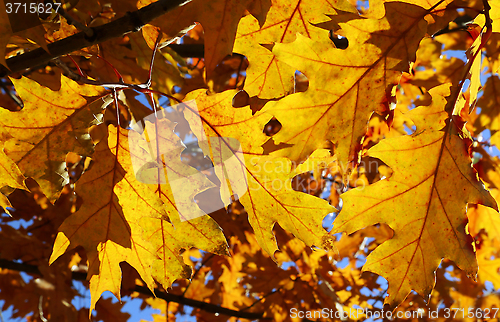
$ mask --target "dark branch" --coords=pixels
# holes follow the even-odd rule
[[[83,32],[73,35],[50,44],[48,44],[49,53],[40,48],[7,59],[7,64],[10,71],[4,66],[0,64],[0,78],[15,72],[18,72],[31,67],[47,64],[50,60],[70,53],[105,41],[114,38],[120,37],[130,32],[134,32],[140,30],[144,24],[148,23],[160,16],[186,2],[186,0],[160,0],[133,12],[130,12],[125,16],[103,25],[92,28],[94,35],[90,38]]]
[[[268,320],[268,318],[263,318],[263,312],[246,312],[234,310],[218,306],[218,305],[191,299],[183,296],[164,292],[156,288],[154,295],[147,287],[136,285],[133,290],[134,291],[144,295],[153,296],[163,299],[168,302],[175,302],[181,304],[190,306],[194,308],[198,308],[207,312],[222,314],[229,316],[253,320],[260,319]],[[27,273],[37,275],[42,275],[37,266],[28,264],[15,262],[3,259],[0,259],[0,268],[3,268]],[[72,279],[77,280],[86,280],[86,273],[80,272],[72,272]]]
[[[172,49],[178,53],[181,57],[202,58],[204,57],[204,45],[202,44],[170,44],[168,47]]]
[[[158,290],[155,290],[156,297],[163,299],[168,302],[174,302],[182,304],[201,309],[207,312],[222,314],[235,317],[248,319],[252,320],[257,319],[263,319],[263,312],[254,312],[256,313],[238,311],[222,307],[212,304],[191,299],[178,295],[162,292]],[[136,285],[134,290],[142,294],[154,296],[147,287],[141,286]]]

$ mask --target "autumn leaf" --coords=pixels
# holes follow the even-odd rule
[[[7,186],[24,190],[28,190],[24,182],[25,178],[15,163],[7,156],[3,150],[2,145],[0,145],[0,188]],[[10,214],[7,208],[12,206],[9,201],[6,195],[0,192],[0,207],[3,208],[6,213]]]
[[[227,176],[228,170],[220,156],[221,146],[233,152],[239,164],[239,169],[235,168],[245,180],[244,187],[248,189],[245,193],[238,192],[237,196],[249,214],[249,221],[255,231],[257,240],[263,249],[272,257],[278,249],[273,231],[275,223],[293,234],[309,246],[331,248],[331,238],[321,225],[322,219],[335,209],[328,202],[302,192],[294,191],[291,187],[291,179],[300,173],[312,170],[310,162],[301,167],[292,167],[292,163],[289,159],[262,155],[263,150],[261,145],[270,139],[260,130],[270,120],[269,116],[264,113],[257,114],[253,117],[249,107],[235,108],[231,107],[231,99],[237,91],[228,91],[215,95],[209,96],[203,91],[193,91],[186,96],[186,100],[195,100],[198,110],[188,107],[183,109],[185,117],[199,141],[204,154],[208,156],[216,166],[215,171],[221,183],[221,194],[229,197],[225,183],[229,182],[232,188],[241,189],[241,181],[235,185]],[[241,149],[236,149],[227,138],[231,138],[239,142]],[[219,138],[214,145],[212,138]],[[322,150],[323,158],[327,152]]]
[[[495,239],[500,241],[500,214],[492,208],[479,205],[472,205],[472,207],[468,208],[467,215],[469,220],[468,227],[470,234],[474,237],[479,233],[481,229],[486,230],[490,239]],[[492,196],[495,197],[495,200],[500,200],[500,191],[497,189],[490,189]]]
[[[88,275],[92,297],[90,311],[94,309],[96,303],[102,293],[108,289],[120,300],[121,269],[119,263],[125,261],[135,268],[151,290],[155,287],[151,271],[151,267],[157,258],[156,251],[151,242],[143,237],[143,227],[145,218],[162,218],[167,216],[162,202],[147,185],[138,182],[132,169],[127,137],[128,131],[110,125],[108,128],[109,134],[98,143],[93,157],[96,161],[91,170],[84,173],[77,183],[75,192],[86,200],[84,205],[74,214],[64,221],[59,230],[50,259],[51,264],[69,249],[82,245],[86,251],[89,264]]]
[[[317,41],[329,41],[328,36],[329,31],[314,25],[331,20],[325,15],[337,13],[335,9],[328,1],[290,1],[286,2],[280,1],[274,1],[267,15],[264,25],[261,26],[255,17],[248,15],[241,19],[239,24],[233,51],[245,55],[249,60],[250,65],[248,69],[244,89],[251,96],[257,96],[263,99],[269,99],[283,96],[292,92],[294,84],[294,77],[295,69],[288,65],[277,60],[275,55],[263,45],[271,46],[273,42],[282,43],[289,43],[296,39],[296,32],[301,34]],[[355,7],[350,7],[351,12],[356,12]]]
[[[89,313],[97,320],[183,320],[189,315],[199,321],[274,320],[278,322],[295,320],[294,312],[304,312],[306,319],[339,320],[337,315],[357,311],[347,319],[360,321],[382,311],[384,298],[394,315],[418,312],[418,321],[431,321],[456,312],[455,320],[497,319],[499,276],[500,219],[494,198],[500,198],[500,168],[495,145],[500,145],[498,114],[499,20],[498,1],[488,0],[257,0],[107,0],[65,1],[61,12],[50,11],[15,20],[0,11],[0,51],[12,70],[0,66],[0,204],[4,212],[0,226],[0,308],[5,317],[34,321],[89,321]],[[141,317],[119,311],[130,298],[141,305]],[[107,289],[121,300],[99,299]],[[151,306],[162,311],[148,319]],[[151,59],[159,35],[160,39],[153,65]],[[352,233],[336,240],[339,232]],[[326,307],[332,316],[322,317]],[[18,11],[30,10],[19,3]]]
[[[10,137],[4,143],[4,151],[7,156],[14,161],[21,172],[24,176],[35,178],[49,199],[55,200],[62,187],[68,182],[64,161],[67,153],[72,152],[82,155],[90,155],[93,151],[93,145],[87,131],[92,122],[96,121],[95,115],[99,114],[107,104],[103,99],[106,94],[105,90],[100,87],[87,85],[82,86],[65,77],[61,77],[61,88],[57,91],[53,91],[27,78],[11,79],[18,94],[24,102],[24,108],[20,111],[13,112],[0,108],[0,123],[3,129]]]
[[[414,135],[384,140],[368,151],[368,155],[381,159],[395,171],[391,177],[367,187],[354,189],[342,195],[343,207],[334,225],[334,231],[351,233],[364,227],[378,223],[387,223],[394,231],[394,237],[376,248],[368,257],[363,270],[370,271],[385,277],[389,283],[387,303],[393,308],[403,301],[412,289],[428,299],[435,283],[434,274],[443,258],[451,259],[470,276],[474,277],[477,273],[477,265],[470,239],[467,235],[465,229],[467,218],[465,214],[467,203],[479,203],[497,209],[496,202],[484,188],[471,166],[466,144],[459,135],[453,122],[448,121],[448,114],[444,110],[446,103],[445,97],[449,95],[449,85],[444,85],[430,90],[434,102],[428,107],[422,106],[408,112],[418,128]]]
[[[81,245],[86,249],[89,260],[89,273],[92,296],[91,311],[102,292],[109,289],[119,299],[121,275],[118,263],[125,261],[135,268],[151,289],[153,288],[153,277],[167,288],[178,278],[190,278],[190,267],[185,264],[180,256],[181,250],[190,247],[195,247],[216,253],[225,254],[227,247],[224,236],[216,223],[210,217],[196,218],[205,215],[197,206],[192,197],[212,185],[200,172],[180,162],[180,153],[184,148],[180,140],[173,132],[173,126],[168,119],[162,118],[153,123],[146,120],[143,137],[139,132],[123,130],[117,131],[110,125],[108,142],[104,139],[99,143],[93,156],[97,160],[95,165],[99,170],[86,172],[77,183],[76,193],[89,198],[85,206],[64,222],[55,244],[51,259],[51,263],[69,248]],[[162,168],[158,166],[147,166],[158,161],[164,160],[163,166],[169,166],[168,184]],[[92,223],[107,222],[98,230],[92,230]],[[174,187],[175,179],[187,179],[178,183]],[[106,194],[95,187],[105,187]],[[151,144],[155,154],[151,156]],[[170,187],[179,188],[175,191]]]
[[[203,211],[194,200],[196,195],[214,186],[202,173],[181,161],[181,152],[186,148],[174,131],[174,124],[163,115],[163,111],[159,111],[145,119],[145,126],[138,131],[129,132],[129,143],[133,170],[138,180],[148,185],[153,194],[163,201],[167,217],[170,223],[163,219],[149,218],[143,218],[144,238],[152,243],[160,259],[154,262],[152,272],[155,279],[161,283],[166,290],[177,278],[191,278],[191,268],[184,263],[180,255],[182,249],[193,247],[218,254],[227,254],[227,242],[218,224]]]
[[[486,231],[489,240],[494,241],[500,241],[500,214],[492,208],[479,205],[471,205],[468,209],[467,213],[468,221],[468,232],[475,238],[479,236],[482,230]],[[481,178],[485,183],[491,194],[497,201],[500,200],[500,178],[498,174],[500,169],[500,161],[497,156],[493,158],[485,157],[475,166],[480,169]]]
[[[305,193],[294,191],[291,186],[291,179],[302,172],[313,170],[305,167],[300,170],[292,171],[292,162],[285,158],[267,158],[263,157],[256,159],[248,158],[247,170],[250,176],[249,181],[249,191],[240,200],[249,215],[249,221],[255,231],[257,240],[263,249],[273,257],[278,248],[272,230],[276,222],[285,230],[290,232],[309,246],[314,246],[324,249],[333,249],[332,238],[321,225],[324,216],[336,210],[328,202]],[[275,171],[266,171],[273,168]]]
[[[25,178],[17,166],[5,153],[2,148],[0,151],[0,187],[7,186],[14,188],[23,189],[27,190],[27,188],[24,182]]]
[[[291,144],[281,152],[294,161],[303,160],[316,149],[327,147],[333,143],[340,162],[347,168],[348,161],[357,161],[357,151],[359,142],[366,130],[366,125],[372,112],[387,113],[389,99],[392,87],[397,83],[402,71],[407,70],[410,62],[414,60],[416,49],[425,32],[427,23],[424,17],[433,12],[441,2],[436,0],[434,5],[426,4],[427,9],[411,4],[384,2],[385,16],[379,19],[352,19],[350,13],[348,22],[342,22],[342,14],[332,17],[333,22],[340,20],[338,24],[350,43],[346,50],[336,49],[333,43],[317,42],[300,35],[290,44],[276,44],[273,48],[273,52],[280,61],[287,63],[305,74],[309,80],[309,87],[307,91],[290,95],[276,102],[268,103],[263,110],[277,118],[283,127],[273,138],[276,143]],[[397,32],[391,29],[394,24],[399,26]]]

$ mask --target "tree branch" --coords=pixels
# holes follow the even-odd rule
[[[257,319],[270,320],[270,318],[263,318],[263,312],[248,312],[238,311],[222,307],[212,304],[183,297],[183,296],[162,292],[156,289],[155,288],[155,293],[156,297],[163,299],[168,302],[175,302],[181,304],[187,305],[192,307],[201,309],[207,312],[222,314],[235,317],[248,319],[252,320]],[[142,294],[149,295],[154,296],[146,286],[140,286],[136,285],[134,290]]]
[[[90,38],[83,32],[73,35],[50,44],[48,46],[49,53],[40,48],[7,59],[7,68],[0,64],[0,77],[4,77],[12,73],[21,71],[28,68],[45,64],[53,59],[70,53],[105,41],[113,38],[120,37],[130,32],[134,32],[140,30],[145,24],[191,0],[160,0],[133,12],[129,12],[124,16],[101,26],[93,27],[93,36]]]
[[[153,294],[147,287],[143,286],[135,285],[133,291],[146,295],[163,299],[168,302],[173,302],[201,309],[207,312],[222,314],[229,316],[253,320],[257,319],[268,320],[271,318],[263,318],[263,312],[244,312],[226,308],[213,304],[184,297],[184,296],[164,292],[156,288]],[[0,259],[0,268],[3,268],[43,276],[36,265],[15,262],[3,259]],[[80,272],[72,272],[72,280],[86,280],[86,273]]]
[[[204,45],[202,44],[170,44],[168,47],[172,49],[178,53],[181,57],[200,58],[204,58]]]

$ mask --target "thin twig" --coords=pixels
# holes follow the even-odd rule
[[[76,62],[71,56],[72,55],[67,55],[67,56],[73,63],[76,67],[80,76],[82,77],[86,77],[85,75],[79,66]]]
[[[162,36],[160,32],[156,40],[151,59],[149,68],[148,79],[146,83],[145,84],[148,88],[151,86],[152,80],[152,71],[156,54],[156,53],[159,49],[158,48],[160,43],[161,37]]]
[[[43,295],[40,295],[39,299],[38,308],[39,312],[39,316],[42,321],[43,322],[48,322],[48,320],[44,317],[43,308]]]
[[[119,127],[121,126],[120,121],[120,113],[118,100],[116,88],[113,88],[113,97],[114,103],[116,110],[117,123],[117,127]]]

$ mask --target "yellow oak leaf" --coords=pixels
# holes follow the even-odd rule
[[[17,166],[5,153],[1,147],[0,143],[0,187],[7,186],[14,188],[28,190],[24,182],[25,178]]]
[[[127,136],[129,130],[118,129],[110,124],[108,137],[101,140],[96,146],[94,156],[95,163],[90,170],[84,173],[75,185],[75,192],[83,198],[84,202],[80,209],[64,221],[59,230],[50,259],[51,264],[68,249],[81,245],[86,251],[89,264],[88,276],[90,280],[91,302],[90,311],[92,311],[102,292],[109,290],[120,300],[121,270],[119,264],[124,261],[134,267],[151,290],[155,287],[151,271],[152,263],[157,259],[156,250],[151,242],[143,237],[143,217],[154,218],[167,218],[161,199],[146,185],[136,180],[132,167]]]
[[[2,193],[0,193],[0,207],[4,209],[2,210],[9,215],[11,215],[7,208],[12,207],[12,206],[8,198]]]
[[[261,155],[263,151],[261,146],[269,139],[261,130],[270,119],[269,115],[262,113],[253,116],[249,107],[235,108],[231,107],[231,99],[237,91],[226,91],[216,95],[208,96],[205,90],[198,90],[188,94],[185,99],[196,101],[196,110],[191,104],[183,109],[185,118],[189,122],[194,135],[198,138],[199,144],[205,155],[209,156],[215,166],[215,171],[221,183],[221,193],[224,204],[228,204],[230,195],[238,197],[248,213],[249,221],[253,228],[260,246],[274,259],[274,254],[278,249],[272,227],[277,223],[284,229],[290,232],[309,246],[314,246],[331,249],[332,239],[321,224],[324,217],[335,210],[327,201],[302,192],[294,191],[291,186],[291,179],[300,173],[314,170],[313,161],[296,168],[288,158]],[[233,154],[232,158],[227,154]]]
[[[25,178],[17,166],[5,153],[2,147],[3,145],[0,141],[0,188],[7,186],[19,189],[28,190],[24,182]],[[3,208],[6,213],[10,215],[10,214],[7,208],[12,206],[9,201],[7,197],[0,191],[0,207]]]
[[[88,155],[92,153],[94,146],[87,131],[89,126],[95,119],[95,115],[101,112],[106,103],[102,99],[106,93],[104,89],[98,86],[80,85],[65,77],[61,77],[61,88],[57,91],[53,91],[27,78],[12,79],[16,91],[23,101],[25,107],[21,110],[13,112],[0,108],[0,123],[3,129],[11,137],[4,142],[4,153],[15,162],[23,175],[36,179],[42,190],[50,200],[55,200],[61,189],[68,181],[65,169],[65,157],[68,152],[74,152],[81,155]]]
[[[445,98],[450,93],[449,85],[442,85],[429,91],[433,98],[432,105],[415,108],[408,113],[417,127],[416,134],[383,140],[368,151],[369,156],[378,158],[391,167],[394,172],[390,178],[379,181],[372,185],[351,190],[342,195],[343,207],[334,224],[334,232],[345,232],[349,234],[362,228],[378,223],[385,223],[394,230],[394,237],[378,246],[368,257],[363,270],[373,272],[386,278],[389,283],[387,303],[393,308],[403,301],[410,292],[414,290],[428,299],[435,283],[435,272],[443,258],[451,259],[470,276],[475,277],[477,273],[477,265],[471,239],[467,234],[465,228],[467,223],[466,210],[467,203],[478,203],[497,209],[496,202],[484,188],[472,167],[465,141],[459,136],[454,122],[449,121],[448,113],[444,111],[447,102]]]
[[[467,215],[469,220],[468,225],[468,231],[474,238],[480,234],[481,230],[485,230],[488,235],[489,240],[500,242],[500,214],[491,208],[480,205],[472,205],[468,208]],[[491,194],[497,201],[500,200],[500,159],[497,157],[490,157],[485,155],[475,166],[479,169],[480,177],[485,183]]]
[[[191,267],[185,264],[180,254],[182,250],[192,247],[220,255],[228,255],[227,248],[227,243],[220,227],[213,219],[208,216],[204,216],[181,222],[174,222],[174,226],[163,219],[144,218],[144,231],[143,236],[153,244],[160,259],[154,261],[152,268],[152,274],[155,280],[161,283],[166,290],[176,279],[183,278],[191,279]]]
[[[495,32],[500,32],[500,4],[496,1],[488,1],[489,4],[491,8],[489,12],[491,20],[492,20],[492,31]],[[483,15],[478,15],[474,21],[476,23],[482,26],[485,24],[485,16]]]
[[[181,162],[180,154],[184,147],[173,131],[173,125],[167,118],[157,119],[155,123],[145,120],[145,127],[140,132],[109,127],[109,138],[98,143],[93,157],[96,161],[92,169],[86,172],[76,184],[76,193],[84,199],[84,205],[61,225],[51,258],[51,263],[68,249],[80,245],[86,249],[89,262],[90,287],[92,296],[91,310],[102,292],[109,290],[119,299],[121,274],[119,263],[125,261],[135,268],[149,287],[153,288],[153,277],[167,289],[178,278],[191,278],[191,268],[183,262],[180,254],[183,249],[194,247],[219,254],[227,254],[227,244],[220,228],[215,221],[198,208],[193,197],[213,184],[195,169]]]
[[[385,16],[379,19],[352,18],[352,13],[347,13],[348,19],[343,23],[343,14],[333,16],[332,20],[338,24],[350,43],[346,50],[336,49],[333,43],[317,42],[300,35],[292,44],[276,44],[272,50],[278,59],[296,68],[309,78],[309,88],[304,92],[290,95],[277,102],[269,102],[263,110],[275,117],[282,125],[282,130],[272,137],[276,143],[291,144],[288,148],[282,150],[282,154],[295,161],[304,160],[316,149],[328,147],[331,141],[336,147],[335,152],[343,166],[349,161],[357,161],[357,152],[361,137],[365,134],[368,120],[374,111],[382,113],[387,112],[392,88],[398,81],[402,71],[408,70],[409,63],[415,59],[415,54],[418,44],[425,34],[427,22],[424,18],[435,11],[435,5],[440,1],[431,1],[425,8],[406,3],[384,2]]]
[[[184,263],[180,253],[182,249],[193,247],[206,251],[218,254],[227,254],[227,243],[221,229],[216,222],[203,211],[194,200],[196,195],[215,185],[200,172],[181,161],[181,152],[186,148],[174,131],[174,124],[163,115],[161,110],[144,120],[145,126],[140,131],[130,131],[129,136],[130,152],[135,175],[138,180],[148,185],[151,191],[163,201],[166,213],[171,223],[161,219],[153,218],[142,218],[145,239],[151,241],[160,259],[153,263],[152,271],[153,277],[167,289],[177,278],[191,278],[191,268]],[[209,205],[220,206],[216,210],[224,205],[210,200]]]
[[[204,154],[212,160],[215,172],[221,182],[221,197],[225,207],[231,203],[231,196],[235,194],[240,197],[246,192],[248,185],[246,181],[244,168],[245,158],[243,153],[259,155],[263,153],[262,145],[270,139],[261,131],[270,119],[269,115],[261,114],[253,115],[249,107],[236,109],[231,106],[232,97],[238,92],[234,89],[216,95],[208,96],[204,90],[196,90],[186,96],[185,100],[194,102],[194,104],[187,104],[183,111],[193,133],[198,139],[198,143]]]
[[[467,212],[467,216],[469,220],[468,227],[470,234],[474,237],[479,234],[480,230],[483,229],[488,233],[488,239],[500,241],[500,214],[492,208],[479,205],[472,205]],[[490,189],[491,194],[497,201],[500,200],[500,190],[496,189]]]
[[[244,16],[239,23],[233,51],[247,56],[250,64],[247,73],[244,89],[251,96],[257,96],[263,99],[269,99],[283,96],[292,92],[294,84],[294,78],[295,68],[277,60],[271,51],[262,46],[263,43],[269,45],[274,42],[287,43],[294,41],[297,32],[317,41],[329,41],[328,36],[329,30],[320,28],[314,25],[330,20],[325,14],[336,14],[336,9],[327,1],[316,1],[312,0],[304,1],[293,0],[287,1],[280,1],[274,0],[266,18],[264,25],[260,25],[258,20],[251,15]],[[351,12],[357,12],[355,8],[351,6]]]
[[[249,221],[255,232],[257,240],[263,249],[274,258],[274,254],[278,249],[274,235],[272,231],[275,223],[279,224],[283,229],[291,233],[309,246],[315,246],[324,249],[332,249],[333,241],[331,237],[322,226],[322,221],[327,214],[335,211],[334,207],[324,200],[303,192],[294,191],[291,186],[291,179],[301,173],[313,170],[312,168],[301,168],[302,171],[292,169],[292,162],[287,158],[263,157],[246,157],[246,168],[248,179],[248,192],[239,199],[248,213]]]

